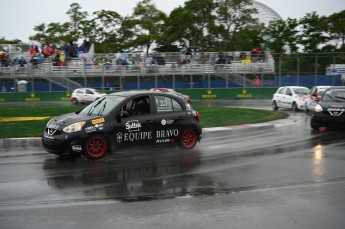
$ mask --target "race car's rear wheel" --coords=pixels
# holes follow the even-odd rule
[[[195,131],[190,129],[183,131],[181,138],[181,141],[179,145],[179,147],[183,149],[189,150],[193,148],[194,148],[197,142],[197,136]]]
[[[106,139],[102,136],[98,135],[99,136],[93,136],[89,138],[86,142],[85,147],[85,151],[84,153],[87,158],[93,160],[97,160],[103,158],[106,154],[108,150],[108,143]]]

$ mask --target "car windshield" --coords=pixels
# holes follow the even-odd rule
[[[96,100],[92,103],[87,106],[79,112],[79,114],[84,115],[90,116],[95,115],[100,116],[108,114],[110,112],[119,104],[126,98],[122,96],[116,96],[110,95],[112,96],[105,96],[100,98]]]
[[[330,90],[326,91],[322,99],[322,101],[332,101],[341,102],[345,102],[345,90],[343,89],[338,89],[340,90],[334,89],[332,90]]]
[[[305,95],[309,93],[311,91],[307,88],[294,88],[295,95],[296,94],[305,94]]]

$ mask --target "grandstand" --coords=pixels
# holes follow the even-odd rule
[[[205,88],[216,87],[242,87],[251,86],[255,75],[260,75],[266,79],[266,82],[273,81],[275,73],[274,60],[269,52],[263,52],[258,56],[253,56],[251,51],[223,52],[222,55],[229,58],[224,62],[218,60],[222,59],[218,53],[194,53],[191,55],[184,55],[180,53],[153,53],[149,54],[139,53],[129,53],[128,56],[129,61],[128,65],[117,64],[116,53],[108,53],[104,54],[94,53],[93,45],[89,52],[81,57],[69,59],[66,66],[57,66],[52,59],[46,59],[36,67],[29,63],[26,67],[10,66],[0,66],[0,79],[2,84],[14,84],[13,82],[21,80],[27,80],[44,86],[40,88],[32,86],[31,90],[66,90],[70,91],[78,87],[89,86],[104,89],[106,80],[113,82],[115,89],[140,89],[150,87],[165,86],[175,88],[196,88],[201,87]],[[29,62],[31,57],[29,54],[29,45],[0,45],[1,50],[5,50],[11,59],[23,57]],[[253,6],[257,8],[259,21],[267,24],[270,20],[281,19],[281,17],[271,8],[257,1],[253,1]],[[149,58],[153,58],[154,63],[148,63]],[[163,59],[165,64],[159,63],[158,59]]]

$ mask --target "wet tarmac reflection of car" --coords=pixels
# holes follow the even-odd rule
[[[127,92],[118,92],[103,96],[78,112],[67,114],[51,119],[48,123],[44,131],[42,142],[43,146],[47,152],[59,155],[83,155],[92,160],[96,160],[104,157],[107,153],[111,153],[122,147],[128,147],[134,145],[147,145],[145,144],[158,145],[172,144],[178,146],[182,149],[191,150],[201,139],[202,133],[202,129],[200,125],[200,116],[198,112],[192,109],[191,105],[184,99],[176,95],[158,92],[142,91],[131,91]]]
[[[125,201],[135,201],[148,200],[162,198],[171,198],[185,195],[189,186],[189,182],[194,182],[194,175],[186,175],[200,165],[200,156],[198,150],[188,151],[180,151],[175,148],[176,154],[170,152],[175,150],[171,149],[167,153],[164,149],[156,145],[153,153],[151,147],[145,147],[141,149],[142,152],[138,153],[138,149],[130,150],[125,150],[124,155],[117,155],[106,160],[91,162],[87,160],[78,160],[77,163],[69,158],[59,157],[45,160],[43,168],[47,178],[47,183],[51,188],[63,191],[64,195],[74,199],[73,195],[77,191],[78,198],[95,200],[100,199],[107,199]]]

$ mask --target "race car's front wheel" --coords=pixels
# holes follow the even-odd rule
[[[272,109],[274,110],[278,110],[278,107],[276,101],[273,101],[272,104]]]
[[[319,130],[320,126],[318,122],[316,122],[312,117],[310,124],[311,128],[315,130]]]
[[[189,130],[185,130],[182,134],[181,139],[180,145],[179,143],[180,148],[184,149],[189,150],[195,147],[195,146],[197,142],[197,136],[195,131],[190,129]]]
[[[93,160],[97,160],[103,158],[106,154],[108,150],[108,143],[106,139],[102,136],[98,135],[99,136],[93,136],[89,138],[86,142],[85,147],[85,151],[84,153],[87,158]]]

